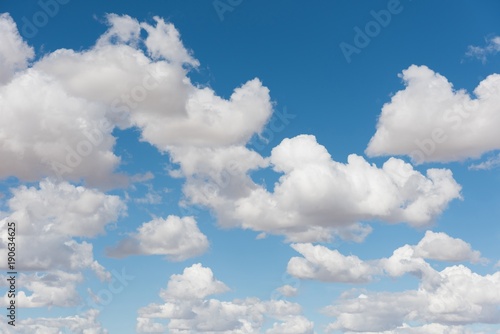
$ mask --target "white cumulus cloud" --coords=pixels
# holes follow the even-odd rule
[[[81,271],[90,269],[102,280],[110,279],[110,274],[94,257],[92,244],[86,241],[75,240],[78,238],[91,238],[104,233],[106,226],[117,221],[125,213],[126,207],[118,196],[107,195],[97,190],[69,184],[65,182],[60,183],[47,179],[40,182],[37,188],[22,186],[12,189],[12,197],[7,201],[8,211],[2,213],[3,218],[0,222],[2,237],[0,244],[0,256],[7,258],[8,247],[7,228],[9,222],[14,222],[16,227],[16,248],[22,250],[21,255],[16,260],[16,269],[27,273],[18,280],[28,293],[27,298],[20,298],[20,303],[32,307],[55,305],[66,306],[76,301],[75,290],[76,284],[81,282]],[[2,267],[7,268],[5,262]]]
[[[500,74],[491,74],[486,78],[475,88],[473,97],[463,89],[455,89],[451,83],[443,76],[424,66],[412,66],[402,72],[401,76],[406,87],[395,94],[388,103],[384,105],[378,122],[376,132],[369,142],[366,152],[369,156],[396,155],[409,155],[416,163],[431,162],[444,162],[464,160],[468,158],[478,158],[484,153],[495,150],[500,149],[500,137],[497,130],[500,125]]]
[[[198,62],[184,46],[175,27],[156,16],[153,24],[142,22],[125,15],[108,14],[107,19],[110,28],[99,38],[94,46],[86,50],[59,49],[49,53],[29,66],[26,60],[33,56],[33,51],[22,40],[13,21],[7,13],[0,17],[0,29],[4,32],[0,49],[0,102],[3,120],[0,126],[1,153],[5,162],[0,167],[0,178],[15,176],[24,181],[35,181],[47,176],[57,177],[61,180],[83,181],[92,186],[113,187],[126,184],[126,177],[115,172],[122,159],[113,152],[116,139],[112,133],[114,128],[139,128],[142,140],[150,143],[163,153],[178,146],[215,147],[246,143],[252,135],[260,132],[273,112],[268,90],[256,77],[237,87],[228,99],[221,98],[209,87],[193,84],[188,76],[190,69],[198,67]],[[12,68],[17,72],[12,78]]]
[[[424,275],[418,290],[409,290],[402,292],[378,292],[370,293],[362,298],[345,298],[338,300],[336,304],[324,308],[327,314],[336,318],[336,321],[329,325],[329,330],[336,330],[360,332],[381,332],[394,330],[406,323],[411,322],[416,325],[434,324],[446,326],[451,324],[464,325],[479,323],[498,324],[500,317],[498,306],[500,302],[500,272],[490,275],[480,275],[461,265],[446,268],[440,272],[436,272],[438,280],[429,285]]]
[[[183,274],[171,276],[166,289],[161,291],[160,295],[165,302],[164,304],[151,304],[140,309],[136,327],[138,333],[165,332],[182,334],[193,333],[228,334],[237,333],[241,334],[261,332],[266,319],[274,319],[273,326],[265,333],[296,333],[313,334],[313,323],[302,316],[300,305],[282,300],[271,300],[265,301],[255,298],[238,299],[231,301],[223,301],[213,298],[208,299],[207,297],[228,291],[228,287],[222,282],[215,278],[210,268],[204,267],[200,264],[196,264],[190,267],[185,268]]]
[[[480,253],[471,249],[470,245],[459,239],[453,238],[445,234],[428,231],[417,245],[405,245],[396,249],[390,257],[369,261],[373,272],[395,278],[408,274],[413,275],[419,279],[418,289],[395,292],[368,292],[364,290],[356,296],[356,290],[343,294],[334,304],[324,308],[325,313],[337,319],[327,327],[328,331],[341,331],[345,333],[441,333],[476,333],[467,327],[474,324],[499,324],[500,306],[500,271],[492,274],[481,275],[460,264],[446,267],[440,271],[434,269],[425,259],[431,259],[443,261],[469,261],[474,262],[481,260]],[[317,265],[324,271],[334,259],[325,256],[324,261],[318,261]]]
[[[427,231],[424,237],[415,247],[415,255],[423,258],[444,261],[469,261],[473,263],[483,261],[485,260],[481,258],[480,252],[472,250],[471,245],[462,240],[457,238],[453,238],[442,232],[437,232]]]
[[[120,241],[118,245],[107,250],[109,256],[121,258],[131,255],[166,255],[168,259],[175,261],[182,261],[188,258],[202,254],[208,249],[209,243],[207,238],[199,229],[196,222],[193,217],[181,217],[170,215],[166,219],[158,218],[143,224],[138,228],[136,233],[133,233],[128,237]]]
[[[376,268],[370,264],[366,263],[354,255],[344,256],[336,250],[331,250],[323,246],[308,244],[293,244],[290,246],[304,257],[294,257],[289,260],[287,270],[289,274],[302,279],[314,279],[329,282],[335,282],[356,283],[367,282],[371,280],[374,273],[376,273]]]
[[[214,211],[220,224],[227,227],[236,226],[261,232],[284,235],[291,241],[304,242],[328,240],[335,234],[349,239],[362,240],[371,230],[369,226],[359,223],[377,220],[393,223],[405,222],[413,226],[425,226],[431,224],[453,198],[460,198],[460,187],[453,178],[451,171],[444,169],[429,169],[425,176],[401,160],[391,158],[380,168],[370,163],[360,156],[351,154],[345,164],[333,160],[324,146],[317,143],[314,136],[301,135],[290,139],[285,139],[273,149],[270,157],[264,160],[248,149],[232,147],[224,150],[212,151],[212,159],[203,164],[199,157],[209,153],[193,154],[173,154],[185,171],[189,171],[184,191],[190,202],[207,206]],[[269,164],[276,172],[282,174],[271,192],[263,186],[255,183],[248,175],[249,171],[265,167]]]

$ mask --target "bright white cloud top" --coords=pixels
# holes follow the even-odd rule
[[[223,85],[188,45],[195,44],[203,53],[202,32],[193,30],[195,25],[174,24],[159,16],[135,16],[133,11],[117,10],[131,15],[105,14],[106,31],[86,33],[86,46],[42,46],[22,36],[27,21],[9,13],[0,14],[0,258],[9,258],[8,223],[16,222],[16,305],[19,310],[15,333],[53,333],[110,334],[114,331],[136,333],[208,334],[431,333],[469,334],[500,333],[500,278],[498,248],[500,230],[491,223],[498,213],[497,174],[500,145],[500,75],[489,70],[473,84],[444,70],[436,63],[414,65],[420,57],[392,66],[383,73],[393,75],[399,71],[404,87],[394,83],[372,87],[380,106],[374,109],[369,93],[350,92],[353,114],[359,99],[372,109],[362,116],[338,116],[351,112],[335,93],[325,106],[320,103],[328,93],[317,83],[299,77],[311,72],[303,62],[275,76],[251,66],[256,57],[244,58],[249,67]],[[279,113],[273,92],[283,84],[300,86],[298,97],[311,112]],[[461,55],[481,59],[470,66],[486,66],[496,58],[499,37],[495,35],[482,47],[465,42]],[[368,47],[384,40],[369,29],[381,24],[390,37],[392,27],[375,20],[353,30],[371,38],[352,59],[348,72],[378,47]],[[1,261],[0,306],[10,306],[8,263]],[[346,142],[335,140],[334,125],[349,123],[353,128],[342,132]],[[12,327],[6,321],[0,322],[1,333],[12,333]],[[392,24],[411,6],[405,2]],[[276,117],[290,128],[274,128]],[[313,120],[319,118],[324,128],[313,128]],[[279,62],[291,61],[295,56],[291,52]],[[240,8],[233,3],[225,15]],[[369,17],[384,17],[384,9]],[[334,108],[334,115],[325,116],[327,108]],[[252,144],[256,139],[264,143],[261,148]],[[123,324],[115,314],[125,314]],[[263,138],[272,129],[274,138]],[[276,45],[260,52],[280,49]]]
[[[398,92],[392,97],[391,102],[384,105],[378,122],[377,129],[365,152],[370,156],[391,155],[408,155],[418,164],[425,162],[444,162],[464,160],[468,158],[478,158],[483,154],[491,151],[500,149],[500,137],[497,130],[500,124],[500,74],[492,74],[483,80],[474,90],[473,98],[463,89],[454,89],[452,84],[443,76],[424,66],[417,66],[413,65],[403,71],[401,77],[406,85],[405,89]]]
[[[266,331],[267,334],[282,333],[313,334],[313,324],[301,315],[301,308],[298,304],[280,300],[274,300],[262,301],[256,298],[250,298],[228,302],[224,302],[216,299],[207,299],[206,297],[226,292],[228,288],[225,284],[214,277],[211,269],[204,267],[199,263],[185,269],[182,275],[173,275],[168,282],[167,289],[161,291],[160,295],[166,304],[151,304],[139,310],[139,315],[137,329],[138,333],[161,332],[184,332],[188,327],[191,331],[203,333],[243,333],[260,332],[266,316],[279,321],[274,323],[272,328]],[[170,319],[166,326],[159,322],[155,322],[155,319]]]
[[[469,269],[461,265],[448,267],[440,272],[433,272],[432,276],[423,276],[418,290],[410,290],[402,292],[378,292],[367,295],[361,294],[356,297],[346,297],[340,300],[334,305],[326,307],[324,311],[331,316],[336,317],[336,321],[329,326],[330,330],[339,329],[348,332],[360,332],[364,333],[383,332],[405,333],[403,328],[409,327],[408,323],[418,323],[423,325],[414,327],[410,332],[422,332],[427,325],[435,328],[431,333],[446,332],[455,332],[459,333],[468,332],[461,326],[480,322],[489,323],[496,323],[499,316],[498,304],[500,300],[498,292],[500,281],[500,273],[482,276],[474,273]]]
[[[1,153],[9,163],[1,166],[0,176],[15,176],[30,182],[46,175],[74,181],[85,179],[91,186],[120,181],[113,173],[120,161],[113,151],[115,140],[111,133],[115,127],[124,128],[134,126],[141,129],[142,139],[154,145],[161,151],[167,151],[170,146],[186,146],[217,147],[244,143],[255,133],[259,133],[272,112],[268,89],[262,86],[258,79],[252,80],[236,89],[229,100],[218,97],[210,87],[196,87],[188,80],[186,66],[196,66],[197,61],[191,58],[179,38],[179,34],[173,26],[156,17],[156,26],[138,22],[127,16],[108,15],[110,28],[91,49],[80,52],[63,49],[50,53],[24,71],[20,71],[1,88],[4,122],[0,135],[4,143]],[[9,26],[5,38],[16,41],[19,37],[13,21],[7,15],[2,24]],[[31,57],[33,51],[19,41],[12,46],[25,58]],[[138,37],[142,28],[149,35],[144,41]],[[140,44],[146,45],[146,51],[137,48]],[[22,154],[24,159],[15,158]],[[31,136],[34,131],[38,137]]]
[[[115,257],[124,257],[128,255],[166,255],[168,259],[175,261],[182,261],[188,258],[199,255],[206,251],[209,245],[207,238],[198,228],[196,221],[191,217],[186,217],[182,218],[175,216],[169,216],[165,219],[158,218],[143,224],[138,228],[137,232],[124,239],[114,248],[108,249],[108,255]]]
[[[181,166],[200,164],[198,173],[193,167],[188,168],[193,177],[188,177],[184,192],[193,203],[204,205],[214,210],[222,226],[238,226],[264,232],[286,235],[289,241],[329,241],[334,233],[348,239],[362,240],[371,229],[359,223],[363,221],[381,220],[393,223],[404,222],[417,226],[430,224],[446,207],[451,200],[460,197],[460,187],[453,178],[451,172],[445,169],[429,169],[426,177],[401,160],[390,158],[381,169],[354,154],[349,155],[347,165],[332,160],[325,147],[317,143],[314,136],[303,135],[284,140],[273,149],[267,161],[245,148],[212,151],[212,160],[206,162],[200,158],[200,152],[179,159]],[[269,164],[275,172],[283,174],[271,192],[251,181],[247,173],[259,165]],[[200,180],[200,174],[215,181],[208,185]],[[227,180],[223,183],[218,181],[223,177],[222,172],[226,173]],[[248,162],[248,166],[242,166],[242,161]],[[242,154],[248,156],[243,161]]]

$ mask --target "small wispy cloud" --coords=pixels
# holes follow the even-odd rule
[[[474,164],[468,167],[469,170],[489,170],[494,169],[500,167],[500,153],[496,154],[498,155],[489,158],[485,161],[481,163],[478,164]]]
[[[133,200],[137,203],[144,204],[158,204],[162,203],[163,198],[162,197],[160,193],[161,192],[156,191],[152,185],[150,184],[145,184],[148,189],[147,193],[143,196],[145,197],[136,198]]]
[[[143,174],[136,174],[131,177],[131,182],[134,183],[140,183],[148,181],[154,179],[154,174],[151,172],[149,171]]]
[[[500,36],[494,36],[486,39],[486,45],[482,47],[480,46],[475,46],[469,45],[465,56],[476,58],[480,60],[485,63],[487,59],[487,56],[496,54],[496,53],[500,52]]]

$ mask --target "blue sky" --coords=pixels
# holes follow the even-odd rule
[[[4,0],[0,5],[0,132],[0,222],[2,233],[0,256],[7,258],[7,222],[17,223],[17,332],[3,319],[0,331],[11,333],[500,333],[499,176],[500,36],[499,3],[460,1],[322,1],[304,2],[227,0],[213,1],[85,1],[42,0],[25,3]],[[2,285],[2,308],[10,301]]]

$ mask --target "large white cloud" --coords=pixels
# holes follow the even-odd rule
[[[413,246],[405,245],[395,250],[390,257],[371,261],[365,264],[372,266],[371,271],[394,278],[409,274],[413,275],[419,279],[418,289],[395,292],[371,292],[355,290],[343,294],[334,304],[324,308],[325,313],[337,319],[327,327],[329,331],[339,330],[345,333],[442,333],[474,333],[468,326],[479,323],[488,324],[500,324],[500,271],[492,274],[481,275],[460,264],[447,267],[440,271],[434,269],[425,259],[431,259],[449,262],[464,261],[476,262],[481,259],[479,252],[472,250],[470,246],[460,239],[453,238],[443,233],[436,233],[428,231],[419,243]],[[331,256],[326,256],[333,251],[324,250],[320,253],[325,255],[323,259],[314,263],[309,259],[307,265],[317,265],[316,273],[327,270],[332,265]],[[331,281],[336,277],[335,271],[330,271]],[[306,278],[323,279],[317,274]],[[340,263],[336,269],[343,268],[343,262],[336,261]],[[356,277],[352,277],[352,282],[356,282]],[[458,254],[451,253],[454,249]]]
[[[293,257],[288,261],[287,272],[296,278],[309,279],[330,282],[357,283],[365,283],[371,281],[376,276],[387,275],[391,277],[399,277],[407,274],[411,274],[423,279],[424,284],[435,284],[440,281],[437,272],[424,260],[429,259],[447,262],[486,262],[486,259],[482,258],[480,252],[472,249],[471,245],[458,238],[453,238],[442,232],[437,233],[428,230],[417,245],[405,245],[396,249],[390,257],[365,261],[353,255],[345,256],[338,251],[329,249],[324,246],[307,243],[294,244],[290,246],[302,255],[302,257]]]
[[[303,135],[286,139],[273,149],[270,157],[264,160],[248,149],[234,147],[216,151],[178,154],[174,151],[174,161],[178,161],[188,180],[183,191],[192,203],[205,205],[214,211],[220,224],[224,226],[238,226],[253,230],[285,235],[292,241],[310,241],[327,240],[334,234],[353,239],[362,239],[371,229],[358,223],[376,220],[380,220],[392,223],[405,222],[413,226],[423,226],[431,224],[452,199],[460,198],[460,187],[453,178],[451,171],[444,169],[429,169],[425,176],[401,160],[391,158],[380,168],[353,154],[349,156],[346,164],[332,160],[325,147],[317,143],[314,136]],[[283,174],[270,192],[262,185],[253,182],[248,175],[249,170],[261,168],[271,164],[275,172]],[[201,157],[210,154],[213,158],[203,163]]]
[[[274,319],[275,323],[266,333],[290,333],[313,334],[313,323],[300,315],[301,309],[298,304],[282,300],[274,300],[262,301],[256,298],[237,299],[232,301],[222,301],[207,297],[228,291],[228,287],[222,282],[215,278],[210,268],[204,267],[200,264],[196,264],[190,267],[185,268],[183,274],[171,276],[166,289],[161,291],[160,295],[165,302],[164,304],[151,304],[140,309],[137,321],[137,332],[144,333],[156,333],[165,332],[181,334],[198,333],[224,334],[261,332],[266,318]]]
[[[352,331],[359,332],[375,332],[393,330],[405,323],[412,323],[418,326],[433,323],[444,325],[462,325],[479,323],[498,324],[500,317],[500,272],[490,275],[480,275],[472,272],[469,268],[460,265],[448,267],[437,273],[439,279],[438,284],[427,284],[425,275],[418,290],[410,290],[402,292],[380,292],[364,294],[354,298],[350,297],[341,299],[334,305],[325,308],[326,313],[335,317],[336,321],[328,327],[332,330]]]
[[[21,305],[28,307],[37,307],[45,305],[56,305],[65,306],[76,303],[74,287],[81,281],[81,271],[90,269],[102,280],[110,279],[110,274],[102,265],[94,259],[92,244],[86,241],[78,241],[74,238],[91,238],[104,233],[107,225],[116,222],[125,212],[126,206],[117,196],[107,195],[97,190],[71,185],[65,182],[60,183],[45,179],[36,187],[21,186],[12,190],[13,195],[7,202],[9,211],[3,212],[0,226],[2,238],[0,242],[0,256],[7,258],[8,247],[7,225],[10,221],[16,224],[16,247],[19,255],[16,259],[16,270],[24,272],[31,271],[35,273],[20,276],[19,283],[28,291],[33,291],[31,297],[24,298],[20,301]],[[6,268],[5,261],[1,267]],[[69,290],[64,290],[65,285]]]
[[[200,255],[208,249],[209,243],[207,238],[199,229],[196,222],[193,217],[180,217],[171,215],[165,219],[157,218],[140,226],[135,233],[120,241],[116,247],[110,248],[107,252],[109,256],[120,258],[132,255],[166,255],[168,259],[175,261],[182,261],[191,257]]]
[[[389,102],[384,105],[377,125],[377,131],[371,139],[366,150],[368,156],[395,155],[409,155],[416,163],[431,162],[444,162],[462,160],[469,158],[478,158],[483,154],[489,151],[500,149],[500,137],[497,131],[500,125],[500,74],[492,74],[483,80],[475,89],[472,97],[464,90],[456,90],[446,78],[425,66],[417,66],[413,65],[403,71],[401,76],[406,87],[394,95]]]
[[[111,152],[115,141],[111,134],[112,128],[106,125],[105,111],[103,107],[86,99],[69,94],[64,83],[57,80],[49,74],[30,68],[5,85],[0,87],[0,99],[2,107],[2,116],[4,121],[0,127],[0,137],[3,143],[0,152],[5,162],[0,168],[0,177],[15,176],[23,180],[34,181],[46,176],[56,176],[61,179],[76,180],[84,177],[92,184],[106,185],[106,179],[118,165],[120,159]]]
[[[194,85],[187,76],[191,68],[198,66],[198,62],[183,45],[178,32],[173,25],[155,16],[153,25],[126,16],[108,15],[109,28],[90,49],[82,51],[60,49],[49,53],[26,69],[26,59],[32,56],[32,50],[22,41],[10,16],[6,14],[0,17],[0,27],[5,34],[0,53],[10,55],[0,57],[4,70],[3,77],[12,76],[10,72],[14,67],[17,73],[13,80],[5,80],[0,87],[0,102],[3,120],[0,130],[0,138],[3,144],[0,148],[5,163],[0,166],[0,178],[15,176],[22,180],[35,181],[45,176],[56,176],[63,180],[84,181],[93,186],[110,187],[125,183],[124,176],[113,174],[121,160],[113,151],[115,140],[112,134],[114,127],[138,127],[141,131],[141,138],[164,152],[174,146],[194,146],[213,147],[245,143],[253,134],[260,132],[272,113],[269,91],[256,78],[236,88],[229,99],[220,98],[211,88]]]

